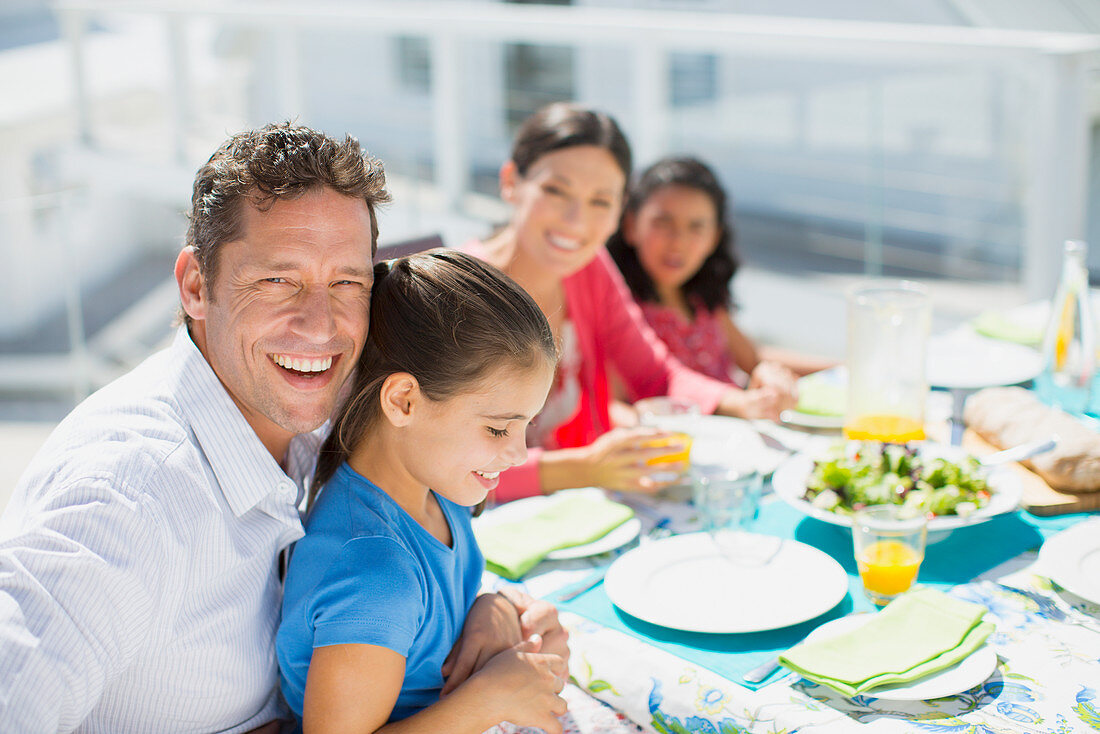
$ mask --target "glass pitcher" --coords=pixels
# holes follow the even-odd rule
[[[928,390],[926,371],[926,355],[932,315],[931,302],[926,289],[915,283],[902,281],[894,283],[857,287],[848,293],[847,367],[849,376],[848,399],[843,433],[850,439],[871,440],[898,443],[924,439],[924,411]]]

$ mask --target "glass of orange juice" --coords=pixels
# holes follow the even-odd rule
[[[688,400],[666,396],[660,396],[638,400],[634,405],[639,414],[639,423],[644,426],[651,426],[669,432],[667,435],[645,442],[644,446],[657,448],[670,447],[670,451],[646,460],[648,466],[677,462],[688,463],[692,444],[692,436],[688,431],[692,430],[692,417],[700,415],[700,410],[698,405]],[[650,475],[655,481],[670,482],[681,479],[686,475],[682,472],[662,471]]]
[[[898,443],[924,439],[924,408],[928,393],[926,370],[926,355],[932,315],[931,302],[926,289],[916,283],[900,282],[858,287],[848,293],[847,363],[849,385],[844,431],[847,438]]]
[[[911,509],[899,505],[875,505],[856,511],[853,520],[853,539],[855,558],[864,589],[873,603],[883,606],[909,589],[916,579],[924,555],[927,532],[926,518],[922,515],[911,515]]]

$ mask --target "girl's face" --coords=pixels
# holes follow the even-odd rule
[[[536,367],[518,372],[515,368],[501,367],[489,374],[470,390],[441,401],[429,401],[422,393],[416,418],[409,426],[404,463],[418,483],[461,505],[475,505],[497,486],[499,473],[526,460],[525,434],[528,423],[541,410],[553,378],[553,367],[541,359]]]
[[[635,248],[639,261],[658,289],[680,288],[696,273],[718,244],[720,232],[717,213],[712,199],[702,190],[680,185],[673,185],[659,189],[648,197],[636,212],[627,216],[624,222],[626,241]]]
[[[610,152],[601,147],[587,145],[565,148],[545,154],[532,164],[525,175],[520,175],[510,161],[501,170],[502,196],[515,207],[511,223],[516,233],[518,249],[536,264],[563,277],[578,271],[591,261],[616,228],[621,209],[625,175]]]

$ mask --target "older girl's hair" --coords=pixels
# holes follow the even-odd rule
[[[537,160],[550,152],[577,146],[595,146],[608,150],[627,179],[631,175],[632,159],[629,143],[616,122],[610,115],[572,103],[560,102],[545,106],[528,117],[518,129],[512,146],[511,159],[520,175],[524,176]]]
[[[727,195],[712,170],[699,160],[691,157],[669,157],[660,160],[645,170],[629,190],[622,217],[635,215],[654,193],[669,186],[681,186],[701,191],[711,199],[715,209],[718,227],[718,243],[711,255],[704,261],[697,273],[684,284],[682,290],[689,301],[699,299],[708,310],[731,307],[730,283],[740,264],[734,248],[734,233],[727,209]],[[641,264],[634,247],[626,241],[621,221],[619,229],[608,241],[607,247],[622,273],[635,299],[640,302],[656,302],[658,297],[652,280]]]
[[[381,416],[380,390],[387,376],[398,372],[411,373],[428,399],[439,401],[469,390],[495,370],[504,367],[522,371],[544,363],[553,366],[557,360],[557,348],[547,319],[526,291],[499,270],[471,256],[452,249],[440,248],[375,265],[368,337],[359,360],[349,396],[335,417],[330,434],[322,447],[310,492],[311,500]]]

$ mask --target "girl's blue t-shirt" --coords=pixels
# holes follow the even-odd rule
[[[472,531],[470,509],[435,495],[450,527],[453,547],[448,548],[419,524],[385,493],[344,463],[325,486],[306,522],[306,534],[293,548],[285,584],[281,623],[275,640],[283,694],[296,715],[301,718],[308,665],[315,647],[361,643],[387,647],[406,658],[405,678],[389,721],[401,720],[438,701],[443,682],[440,667],[461,632],[465,618],[479,590],[484,561]]]

